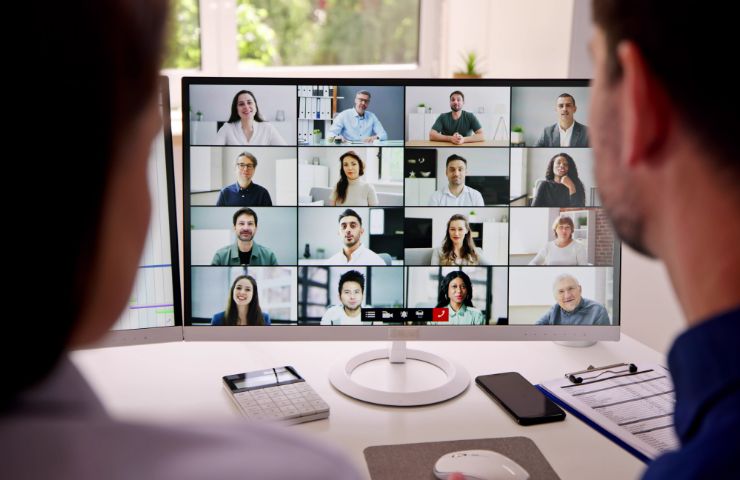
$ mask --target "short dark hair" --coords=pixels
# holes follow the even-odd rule
[[[449,97],[451,101],[452,96],[456,95],[456,94],[461,96],[464,101],[465,99],[464,95],[461,91],[457,90],[451,93]]]
[[[571,99],[575,107],[576,103],[575,99],[571,94],[567,93],[562,93],[557,97],[558,99],[561,98],[566,97]]]
[[[371,99],[371,95],[369,91],[365,90],[361,90],[357,92],[356,91],[355,97],[359,94],[367,95],[368,96],[368,100]]]
[[[338,219],[338,222],[342,222],[340,221],[345,217],[349,216],[353,216],[357,218],[361,226],[362,224],[362,219],[358,213],[351,209],[345,209],[340,215]]]
[[[728,33],[735,28],[736,17],[723,8],[692,8],[690,12],[687,3],[671,4],[663,1],[647,0],[592,0],[593,21],[605,34],[607,49],[607,69],[609,80],[615,81],[622,77],[622,68],[617,58],[616,49],[621,40],[630,40],[638,46],[650,70],[664,88],[673,106],[681,115],[684,122],[694,130],[703,147],[714,152],[715,165],[732,168],[736,172],[740,171],[740,144],[732,134],[740,122],[737,109],[728,106],[727,100],[734,86],[728,75],[708,74],[717,71],[718,66],[715,58],[707,53],[726,43]],[[688,101],[692,97],[699,97],[701,101]],[[668,8],[678,11],[665,14]]]
[[[456,154],[453,154],[449,156],[446,161],[446,167],[448,166],[450,162],[458,160],[463,161],[467,166],[467,160],[464,158]]]
[[[246,207],[244,207],[236,211],[233,215],[233,225],[236,226],[237,220],[241,215],[248,215],[253,217],[256,225],[258,224],[258,218],[256,212],[250,208]]]
[[[339,280],[338,287],[338,292],[341,296],[341,291],[344,283],[349,282],[355,282],[359,284],[364,294],[365,279],[364,275],[358,271],[354,270],[350,270],[341,275]]]
[[[254,164],[255,168],[258,164],[258,162],[255,156],[249,152],[243,151],[237,156],[237,160],[242,157],[246,157],[250,159]]]

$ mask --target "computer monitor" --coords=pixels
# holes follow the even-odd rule
[[[149,229],[138,273],[129,304],[102,343],[108,346],[183,340],[181,299],[175,204],[174,170],[168,79],[162,76],[159,80],[159,102],[162,121],[162,128],[152,144],[148,170],[148,181],[152,202]]]
[[[619,336],[620,246],[602,209],[594,201],[593,155],[588,145],[588,82],[584,80],[505,80],[193,78],[183,78],[184,137],[184,335],[186,340],[617,340]],[[512,135],[500,125],[522,126]],[[561,98],[569,98],[568,107],[559,106]]]

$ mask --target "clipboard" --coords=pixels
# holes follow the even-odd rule
[[[590,366],[582,371],[565,373],[563,378],[543,382],[536,387],[560,406],[643,462],[648,463],[662,453],[679,447],[679,441],[673,428],[673,417],[675,402],[675,394],[668,370],[660,365],[637,365],[630,363],[620,363],[599,367]]]

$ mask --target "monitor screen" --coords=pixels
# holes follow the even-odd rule
[[[153,142],[149,159],[148,174],[149,189],[152,202],[149,229],[137,276],[128,306],[104,341],[108,345],[182,340],[182,318],[180,298],[179,257],[177,248],[172,140],[168,81],[166,77],[160,77],[159,102],[162,121],[162,128]]]
[[[589,86],[586,80],[259,79],[198,77],[183,79],[183,133],[184,185],[185,339],[534,339],[617,339],[619,334],[620,244],[599,204],[588,137]]]

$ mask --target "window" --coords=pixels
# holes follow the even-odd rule
[[[380,164],[381,168],[380,177],[381,181],[392,181],[403,182],[403,162],[404,148],[382,148],[380,151]]]
[[[164,63],[164,68],[173,69],[196,69],[201,67],[200,29],[199,8],[198,0],[174,0],[171,4],[169,34],[167,41],[167,57]]]

